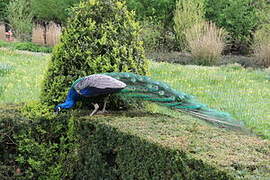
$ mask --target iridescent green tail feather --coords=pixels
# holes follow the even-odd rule
[[[127,84],[127,87],[120,92],[120,94],[126,97],[143,99],[142,100],[154,102],[162,106],[166,106],[166,107],[174,109],[178,111],[185,112],[200,118],[217,126],[222,127],[237,129],[241,129],[244,127],[242,122],[236,120],[232,118],[230,114],[213,109],[207,107],[207,105],[197,102],[192,96],[182,92],[174,90],[168,85],[164,83],[152,80],[151,78],[144,76],[137,75],[132,73],[104,73]]]

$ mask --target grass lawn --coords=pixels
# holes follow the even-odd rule
[[[235,118],[243,121],[250,128],[254,129],[258,133],[270,139],[270,114],[269,110],[270,106],[270,82],[267,77],[267,73],[260,70],[255,70],[245,69],[238,66],[230,65],[222,67],[205,67],[188,65],[184,66],[180,65],[165,63],[151,63],[151,77],[167,83],[171,85],[174,88],[190,94],[196,96],[199,101],[208,105],[212,108],[215,108],[230,113]]]
[[[162,81],[168,83],[174,88],[193,95],[200,101],[214,108],[231,113],[237,119],[244,121],[247,127],[254,129],[257,133],[267,138],[270,138],[270,115],[269,111],[270,105],[270,83],[267,79],[267,73],[263,71],[246,69],[236,66],[231,65],[222,67],[205,67],[186,65],[187,66],[165,63],[158,63],[152,62],[150,68],[150,75],[153,79]],[[6,73],[0,73],[0,103],[17,103],[33,101],[39,98],[41,82],[49,59],[49,55],[39,55],[19,53],[11,50],[0,50],[0,68],[8,66],[11,70]],[[179,118],[189,118],[189,117],[177,112],[151,105],[152,111],[159,112]]]
[[[24,54],[26,53],[19,53],[12,50],[0,50],[0,89],[2,89],[0,92],[0,103],[19,103],[32,101],[38,99],[40,92],[40,88],[42,79],[47,66],[48,61],[49,57],[48,55],[35,55],[30,53]],[[8,71],[6,70],[8,67]]]

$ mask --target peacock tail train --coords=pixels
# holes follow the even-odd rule
[[[243,123],[232,118],[230,114],[213,109],[209,108],[207,105],[197,102],[192,96],[182,92],[174,90],[170,86],[163,82],[155,81],[148,77],[135,74],[131,73],[125,73],[117,72],[113,73],[103,73],[125,83],[127,87],[118,92],[126,97],[134,98],[138,98],[142,100],[154,102],[162,106],[174,109],[178,111],[185,112],[202,119],[219,127],[223,127],[232,129],[236,129],[240,130],[244,128]]]

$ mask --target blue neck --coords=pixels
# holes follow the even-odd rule
[[[79,100],[80,95],[78,94],[74,88],[71,88],[68,93],[68,94],[64,103],[60,104],[57,106],[55,107],[60,107],[64,109],[68,109],[73,107],[76,103],[78,99]]]

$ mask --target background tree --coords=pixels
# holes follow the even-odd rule
[[[264,14],[269,10],[269,6],[266,0],[206,0],[206,18],[211,21],[215,22],[219,27],[223,27],[229,34],[231,37],[231,41],[230,39],[232,45],[231,50],[242,53],[247,53],[247,49],[248,50],[253,39],[253,32],[257,29],[259,25],[263,24],[267,17],[268,16]]]
[[[69,13],[69,9],[73,6],[81,1],[86,1],[84,0],[31,0],[32,4],[32,9],[34,17],[35,15],[35,20],[44,22],[45,21],[53,21],[60,24],[64,24],[67,20]]]
[[[6,21],[7,12],[6,12],[8,4],[9,4],[10,0],[1,0],[0,3],[0,23],[2,21]]]
[[[26,41],[31,39],[32,25],[33,16],[31,10],[31,4],[30,0],[12,0],[7,7],[7,19],[9,23],[9,24],[14,32],[16,38],[20,40]]]

